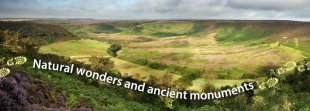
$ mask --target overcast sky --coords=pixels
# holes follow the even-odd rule
[[[310,0],[0,0],[0,17],[3,18],[85,18],[108,19],[248,19],[252,20],[254,19],[293,20],[310,21]]]

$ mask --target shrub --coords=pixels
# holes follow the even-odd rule
[[[184,68],[183,70],[177,71],[181,73],[181,75],[184,75],[178,80],[176,80],[184,85],[191,85],[193,80],[197,79],[197,78],[201,77],[204,72],[204,70],[200,69]]]
[[[115,57],[117,56],[117,51],[121,50],[122,49],[121,45],[117,44],[113,44],[108,48],[107,53],[112,56]]]
[[[156,63],[152,63],[148,64],[149,67],[155,69],[159,69],[160,68],[160,64]]]
[[[114,66],[114,62],[109,59],[111,58],[101,57],[91,57],[89,60],[91,63],[92,64],[91,67],[93,70],[98,70],[109,71],[113,69],[115,65]]]

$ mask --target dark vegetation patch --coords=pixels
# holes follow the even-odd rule
[[[60,38],[66,38],[75,37],[72,34],[63,28],[59,26],[55,25],[47,24],[41,24],[30,22],[0,22],[0,30],[8,30],[12,32],[17,33],[22,37],[54,37],[59,39]]]
[[[122,31],[123,30],[121,30],[113,25],[107,24],[101,24],[96,26],[96,30],[92,32],[97,33],[118,33]]]
[[[171,32],[154,32],[156,33],[152,33],[151,35],[161,37],[165,37],[178,36],[183,34],[179,34]]]

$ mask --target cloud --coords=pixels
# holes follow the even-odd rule
[[[310,6],[310,1],[304,0],[26,0],[0,0],[0,17],[20,17],[59,18],[88,18],[111,19],[280,19],[303,20],[309,20],[310,14],[307,13],[310,12],[309,4]]]
[[[309,1],[305,0],[255,0],[228,0],[227,2],[227,6],[230,6],[235,8],[244,9],[264,10],[279,10],[277,11],[286,10],[299,9],[305,7],[307,7],[309,3]]]

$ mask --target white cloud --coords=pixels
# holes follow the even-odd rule
[[[84,18],[120,19],[280,19],[303,20],[309,20],[310,14],[307,13],[310,12],[310,1],[304,0],[86,0],[52,0],[54,1],[46,0],[26,0],[28,1],[20,0],[0,0],[0,17],[61,17]]]

